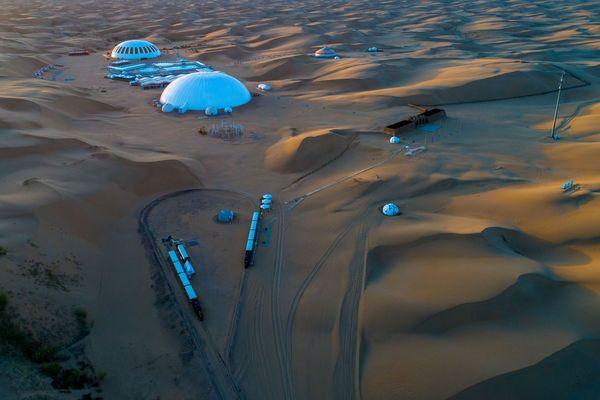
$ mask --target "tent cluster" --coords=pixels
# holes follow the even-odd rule
[[[44,66],[33,73],[33,77],[39,79],[43,79],[43,76],[47,71],[52,70],[57,68],[57,65],[53,64],[48,65]]]
[[[272,203],[272,197],[274,197],[270,194],[264,194],[261,199],[261,205],[260,207],[262,211],[268,211],[271,209]]]

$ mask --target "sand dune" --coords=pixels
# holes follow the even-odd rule
[[[85,395],[110,399],[289,399],[594,398],[596,387],[600,297],[598,126],[598,5],[591,1],[568,2],[346,1],[140,1],[134,5],[116,1],[46,2],[5,1],[0,10],[0,242],[0,287],[23,328],[60,349],[60,365],[73,366],[84,359],[108,374],[99,387],[58,393],[38,365],[17,354],[0,353],[0,398],[81,398]],[[106,55],[120,40],[147,39],[159,46],[166,60],[186,56],[238,77],[252,92],[260,82],[274,87],[228,115],[209,118],[200,113],[163,114],[150,105],[161,93],[105,79]],[[207,318],[202,323],[195,318],[167,264],[162,264],[163,239],[171,234],[186,240],[198,273],[192,280]],[[381,128],[417,112],[407,104],[442,105],[448,118],[401,135],[401,145],[391,145]],[[273,193],[274,208],[263,216],[254,266],[242,267],[249,220],[260,194]],[[232,141],[197,133],[222,121],[240,124],[244,135]],[[558,79],[566,72],[557,123],[560,141],[549,140]],[[82,336],[72,311],[84,307],[91,329]],[[322,46],[334,47],[341,59],[316,59],[311,55]],[[237,214],[233,224],[216,223],[215,214],[226,207]],[[395,201],[402,215],[383,217],[381,206]],[[34,80],[33,73],[49,63],[57,66]],[[66,54],[81,48],[93,54],[73,58]],[[561,187],[570,178],[577,184],[570,192]],[[405,146],[425,150],[408,156]],[[145,224],[137,218],[152,207]],[[384,51],[367,52],[374,45]]]
[[[348,148],[352,142],[352,137],[344,137],[336,134],[329,130],[314,131],[283,139],[265,151],[265,165],[272,170],[286,173],[303,172],[317,169],[323,166],[341,156]]]
[[[55,83],[37,80],[24,86],[22,81],[2,82],[0,86],[5,93],[10,93],[11,97],[0,96],[0,124],[6,129],[32,129],[46,127],[52,127],[61,128],[70,127],[74,119],[90,115],[118,110],[115,106],[90,98],[89,92],[77,89],[67,88]]]
[[[599,389],[597,384],[587,384],[582,382],[595,382],[594,376],[598,362],[598,342],[594,339],[583,339],[574,343],[531,366],[487,380],[455,395],[451,399],[478,399],[484,397],[490,399],[503,399],[518,396],[525,390],[532,390],[537,398],[567,398],[575,392],[584,397],[593,398]],[[527,389],[523,387],[523,382],[527,382]]]

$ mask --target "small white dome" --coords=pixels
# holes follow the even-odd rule
[[[395,216],[399,214],[400,213],[399,208],[396,204],[392,203],[387,203],[389,204],[384,205],[382,209],[383,214],[387,216]]]
[[[396,144],[400,143],[400,138],[396,136],[392,136],[389,141],[390,141],[391,144]]]
[[[147,41],[141,40],[129,40],[120,43],[112,49],[111,57],[116,59],[133,60],[149,59],[159,57],[161,54],[160,50],[153,44]]]
[[[205,111],[210,107],[217,109],[231,108],[243,105],[251,100],[251,96],[248,90],[240,81],[233,77],[222,72],[216,71],[201,71],[181,76],[176,79],[165,88],[159,100],[163,103],[168,103],[178,107],[185,106],[188,110]]]
[[[218,110],[214,107],[210,107],[210,106],[206,108],[204,112],[205,112],[205,115],[210,116],[214,116],[218,114]]]
[[[323,47],[315,52],[314,56],[318,58],[333,58],[337,57],[337,53],[332,49],[328,47]]]

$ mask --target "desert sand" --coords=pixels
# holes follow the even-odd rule
[[[57,348],[64,367],[85,359],[104,376],[99,385],[60,393],[37,364],[10,350],[0,355],[0,399],[13,399],[177,399],[596,399],[600,390],[600,105],[600,4],[593,1],[331,1],[60,1],[4,0],[0,9],[0,242],[0,288],[20,329]],[[240,79],[252,92],[260,82],[273,87],[227,116],[205,117],[203,113],[163,114],[151,105],[161,89],[147,91],[105,78],[106,52],[127,38],[151,40],[168,56],[201,61]],[[161,239],[170,235],[199,243],[189,250],[199,269],[194,280],[206,318],[198,322],[168,266]],[[381,128],[417,112],[408,104],[444,108],[448,116],[431,131],[417,130],[404,134],[400,145],[391,145]],[[242,260],[249,221],[262,193],[273,193],[274,209],[265,215],[254,266],[244,271]],[[244,125],[244,135],[232,141],[198,134],[198,130],[223,121]],[[558,79],[565,73],[557,126],[560,141],[550,139]],[[213,218],[221,208],[232,208],[238,216],[232,225],[218,224]],[[325,44],[338,52],[340,60],[315,59],[311,54]],[[73,310],[85,309],[90,330],[80,333]],[[386,218],[380,209],[388,201],[399,205],[402,215]],[[59,65],[36,80],[31,74],[48,64]],[[87,48],[91,55],[69,58],[68,52]],[[426,148],[411,156],[402,151],[405,146]],[[573,178],[575,189],[564,192],[560,186]],[[364,51],[373,45],[384,50],[373,55]]]

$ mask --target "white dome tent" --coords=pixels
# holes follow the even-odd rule
[[[209,114],[208,110],[212,111],[222,109],[231,109],[247,103],[251,100],[251,95],[247,88],[237,79],[220,71],[201,71],[182,76],[176,79],[165,88],[161,96],[160,101],[163,105],[163,112],[167,109],[176,109],[184,112],[188,110],[199,111],[204,111]]]
[[[155,58],[160,56],[161,54],[160,50],[153,44],[147,41],[141,40],[129,40],[120,43],[112,49],[111,57],[115,59],[132,60],[137,60]]]
[[[315,52],[314,55],[317,58],[333,59],[339,56],[337,54],[332,48],[328,47],[323,47]]]
[[[400,212],[399,208],[396,204],[392,203],[389,203],[384,205],[382,209],[382,213],[387,216],[395,216],[400,214]]]

